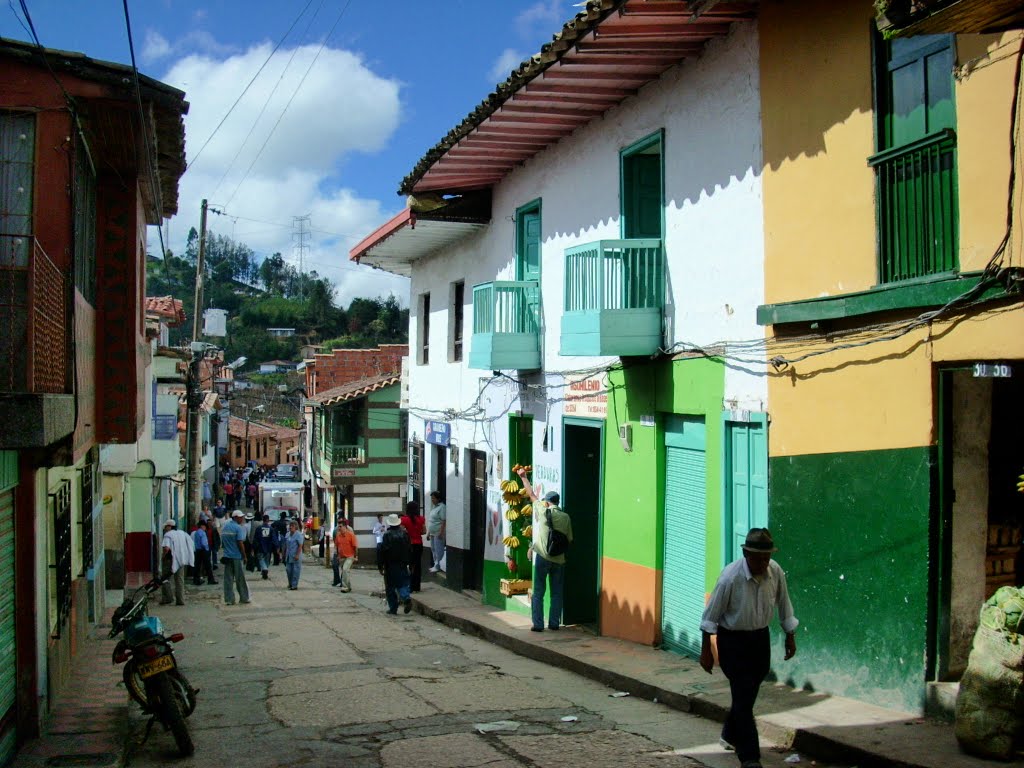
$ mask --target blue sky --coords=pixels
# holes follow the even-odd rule
[[[249,244],[262,257],[277,251],[294,261],[292,217],[310,214],[312,234],[305,264],[334,281],[343,302],[356,295],[396,295],[407,301],[408,281],[348,263],[348,249],[405,205],[396,192],[400,180],[424,154],[490,92],[520,60],[533,53],[575,13],[577,0],[445,0],[441,2],[346,0],[128,0],[139,71],[185,90],[192,109],[186,119],[186,149],[190,166],[182,180],[179,212],[165,230],[170,250],[181,253],[189,227],[198,226],[200,200],[205,197],[230,215],[210,217],[210,229]],[[44,46],[80,52],[98,59],[131,63],[121,0],[25,0]],[[28,40],[18,1],[0,7],[0,36]],[[221,129],[213,131],[293,23],[294,27]],[[150,251],[160,250],[155,231],[150,238]]]

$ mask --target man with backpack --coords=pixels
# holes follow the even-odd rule
[[[533,555],[533,587],[531,604],[532,614],[532,631],[541,633],[544,629],[544,602],[549,580],[551,592],[547,626],[551,630],[559,630],[561,622],[564,592],[564,571],[566,560],[565,554],[572,539],[571,518],[559,507],[560,497],[556,492],[549,492],[539,501],[523,468],[518,470],[526,493],[532,503],[532,542],[530,548]]]
[[[393,513],[386,517],[385,522],[388,527],[383,537],[381,548],[381,559],[378,565],[378,569],[385,579],[385,593],[388,605],[388,614],[393,615],[397,614],[399,599],[403,603],[404,613],[408,614],[411,610],[410,577],[408,567],[412,549],[408,534],[402,526],[400,517]]]
[[[263,580],[268,580],[269,565],[272,557],[280,548],[281,540],[277,532],[271,525],[269,515],[264,514],[261,526],[256,529],[253,540],[258,562],[258,566],[261,571]]]

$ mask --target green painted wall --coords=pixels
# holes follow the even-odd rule
[[[663,561],[664,452],[660,449],[664,442],[665,414],[704,415],[707,423],[707,473],[708,541],[707,575],[708,589],[712,587],[722,566],[722,435],[721,416],[724,393],[724,366],[720,360],[701,358],[630,366],[609,374],[610,395],[609,399],[608,436],[605,442],[602,555],[652,569],[661,569]],[[632,425],[632,452],[624,452],[617,437],[618,427],[627,422]],[[640,426],[640,417],[655,416],[655,427]]]
[[[770,523],[779,551],[775,559],[786,569],[791,597],[801,625],[797,632],[798,654],[792,661],[782,661],[782,641],[777,635],[773,642],[773,668],[785,684],[873,701],[879,705],[918,712],[924,701],[932,450],[928,448],[905,449],[771,458],[769,463]]]

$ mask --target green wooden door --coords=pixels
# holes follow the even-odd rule
[[[572,521],[573,541],[568,552],[565,573],[563,620],[565,624],[597,624],[599,604],[601,467],[602,422],[588,424],[583,420],[571,423],[567,421],[564,427],[563,450],[564,460],[562,504]]]
[[[730,562],[742,556],[742,545],[749,530],[754,527],[768,527],[768,478],[767,421],[765,414],[752,414],[750,422],[726,422],[726,480],[728,484],[726,499],[728,508],[725,520],[730,529],[727,535],[726,559]]]
[[[527,466],[533,464],[533,416],[509,416],[509,451],[508,478],[517,482],[521,482],[519,477],[510,469],[517,464]],[[528,547],[524,545],[517,550],[516,559],[518,578],[530,578],[531,564],[528,555]],[[524,526],[530,524],[530,516],[525,516],[510,524],[510,533],[518,536]]]
[[[517,279],[525,281],[532,280],[540,280],[541,230],[541,216],[539,207],[535,207],[528,210],[519,212],[517,216]]]
[[[665,501],[664,518],[665,534],[662,597],[662,629],[664,645],[670,650],[696,657],[700,655],[701,639],[700,623],[705,604],[706,496],[706,428],[703,418],[671,416],[668,421],[665,437]]]
[[[15,576],[14,487],[16,480],[17,452],[1,452],[0,457],[0,506],[0,582],[3,586],[0,596],[0,723],[5,724],[0,734],[0,765],[7,765],[14,755],[16,747],[15,715],[16,695],[16,675],[17,663],[15,625]]]
[[[624,228],[624,237],[628,239],[637,238],[662,238],[662,195],[661,158],[660,154],[634,154],[624,160]]]

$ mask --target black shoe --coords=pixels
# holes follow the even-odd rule
[[[548,629],[552,631],[557,631],[561,628],[560,627],[556,625],[550,625],[549,624]]]
[[[262,573],[262,577],[265,581],[269,579],[268,571],[263,569]]]
[[[213,580],[206,582],[211,585],[216,585],[220,583],[219,581]]]
[[[411,598],[407,598],[404,602],[404,606],[403,610],[405,614],[410,613],[412,608],[412,602]]]
[[[541,627],[532,626],[531,629],[532,632],[543,632],[545,628]]]
[[[397,609],[395,610],[391,610],[389,609],[386,613],[390,615],[397,615]]]

